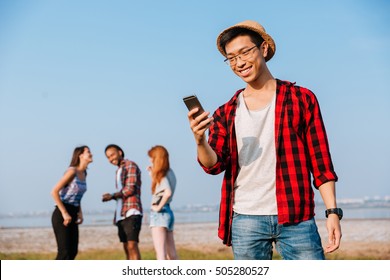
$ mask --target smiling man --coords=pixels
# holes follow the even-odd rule
[[[225,172],[223,180],[218,233],[224,244],[232,245],[235,259],[272,259],[273,243],[283,259],[325,259],[324,252],[329,253],[338,249],[341,238],[340,220],[343,212],[336,204],[335,185],[337,178],[332,162],[326,133],[317,99],[311,91],[287,81],[276,80],[269,70],[266,63],[274,56],[276,49],[275,42],[259,23],[252,21],[244,21],[226,29],[217,37],[217,47],[234,73],[246,83],[245,88],[238,90],[230,100],[215,111],[211,118],[208,111],[193,119],[198,109],[191,110],[187,115],[197,146],[198,160],[204,170],[211,175]],[[314,193],[311,182],[312,175],[315,188],[319,190],[326,206],[328,241],[323,249],[314,218]],[[209,128],[209,139],[204,134]]]
[[[127,260],[137,260],[141,259],[138,245],[139,241],[139,234],[141,229],[142,221],[141,187],[141,172],[136,163],[124,158],[125,155],[122,149],[118,146],[114,144],[111,144],[106,147],[105,152],[107,158],[110,163],[118,167],[116,174],[116,192],[103,194],[102,201],[104,202],[116,199],[117,205],[114,218],[114,223],[118,228],[118,236],[123,245]]]

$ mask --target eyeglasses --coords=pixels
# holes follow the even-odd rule
[[[246,50],[239,54],[235,55],[236,56],[226,58],[224,61],[227,65],[234,66],[237,64],[237,58],[241,59],[241,60],[245,61],[252,57],[252,55],[251,51],[256,48],[258,48],[258,46],[256,45]]]

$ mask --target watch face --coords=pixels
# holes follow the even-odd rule
[[[341,218],[343,216],[343,212],[341,208],[338,208],[338,213],[340,217],[341,214]]]

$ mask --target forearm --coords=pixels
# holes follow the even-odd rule
[[[61,199],[59,193],[61,189],[65,187],[72,181],[75,176],[75,169],[73,168],[69,168],[65,173],[64,175],[59,181],[53,188],[51,192],[51,194],[55,202],[55,203],[61,212],[63,216],[68,214],[67,209],[66,209],[64,204]]]
[[[166,204],[170,197],[170,196],[171,195],[167,196],[164,195],[158,205],[156,205],[158,209],[156,210],[160,211]]]
[[[61,200],[58,192],[56,192],[56,189],[54,189],[51,194],[55,203],[62,214],[68,213],[67,212],[67,211],[62,201]]]
[[[213,166],[217,163],[217,156],[215,152],[208,143],[205,139],[204,140],[197,144],[197,153],[198,159],[202,165],[208,168],[212,167]]]
[[[337,208],[336,194],[335,189],[335,181],[328,181],[320,186],[319,189],[321,195],[324,203],[326,207],[326,209],[335,208]]]
[[[172,193],[170,189],[165,189],[165,190],[162,197],[161,198],[160,202],[157,204],[152,205],[152,210],[158,212],[160,212],[163,207],[165,206],[172,195]]]
[[[328,242],[324,248],[325,253],[329,253],[333,252],[339,248],[341,240],[342,234],[341,230],[340,219],[338,215],[329,215],[327,219],[326,225],[328,233]],[[335,181],[328,181],[320,186],[319,189],[320,192],[326,207],[326,209],[337,208],[336,196],[335,191]]]
[[[111,194],[111,199],[116,200],[117,198],[121,198],[122,197],[122,193],[120,190],[119,192],[115,192]]]

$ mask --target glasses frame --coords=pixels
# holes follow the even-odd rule
[[[237,58],[242,59],[240,60],[246,61],[252,57],[252,56],[248,56],[249,55],[252,50],[259,47],[258,45],[254,45],[254,46],[232,57],[228,58],[227,57],[224,61],[227,65],[231,66],[235,66],[237,63]],[[242,56],[243,55],[248,57],[244,59]]]

